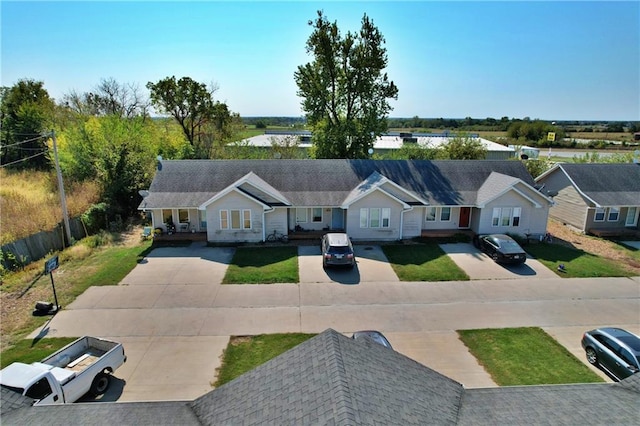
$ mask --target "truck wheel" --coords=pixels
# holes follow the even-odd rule
[[[103,395],[109,387],[111,379],[111,375],[104,373],[99,373],[94,379],[89,392],[95,396]]]

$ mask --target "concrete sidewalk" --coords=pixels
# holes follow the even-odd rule
[[[124,343],[129,361],[115,373],[121,381],[105,398],[119,401],[181,399],[194,399],[209,390],[230,335],[250,335],[280,332],[320,332],[330,327],[347,334],[359,329],[378,329],[387,335],[396,350],[470,387],[484,387],[494,385],[490,378],[457,338],[456,329],[539,326],[549,330],[572,329],[572,333],[558,332],[580,359],[585,358],[574,341],[578,332],[606,324],[620,324],[635,332],[639,332],[640,278],[576,279],[551,278],[547,279],[527,278],[434,283],[430,282],[406,283],[395,280],[369,281],[360,279],[355,286],[334,280],[296,284],[246,285],[220,285],[221,280],[233,254],[233,249],[202,247],[156,249],[117,286],[92,287],[54,317],[44,329],[35,331],[31,336],[109,336]],[[305,261],[322,264],[310,247],[308,256],[301,247],[300,270],[307,270]],[[389,267],[374,255],[358,259],[370,262],[381,275]]]

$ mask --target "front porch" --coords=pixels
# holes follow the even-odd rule
[[[164,232],[162,233],[154,234],[153,239],[155,241],[162,241],[166,242],[175,241],[207,241],[207,232],[178,232],[168,233]]]
[[[640,237],[640,230],[631,228],[621,227],[616,227],[614,228],[592,228],[588,229],[587,234],[591,234],[600,238],[617,237],[633,237],[637,238]]]

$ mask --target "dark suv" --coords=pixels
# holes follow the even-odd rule
[[[618,328],[601,328],[585,332],[582,339],[582,346],[585,350],[587,359],[590,364],[600,367],[607,373],[617,380],[621,380],[632,375],[640,371],[640,337],[628,331]]]
[[[323,263],[323,267],[332,266],[346,266],[353,268],[356,262],[354,253],[351,241],[346,233],[327,233],[322,238],[321,243],[321,247]]]

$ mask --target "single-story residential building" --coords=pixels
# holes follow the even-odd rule
[[[177,232],[206,233],[208,242],[260,242],[273,232],[288,234],[297,231],[345,231],[355,240],[389,241],[415,238],[431,231],[471,231],[478,233],[542,234],[546,231],[547,217],[552,200],[535,189],[533,179],[520,161],[460,160],[436,161],[414,160],[162,160],[146,196],[138,209],[150,213],[153,227],[167,231],[174,227]]]
[[[2,388],[2,425],[107,425],[118,424],[206,426],[211,425],[430,425],[567,425],[594,424],[637,425],[640,417],[640,374],[636,374],[618,383],[517,386],[471,389],[393,350],[370,341],[357,341],[329,329],[214,390],[192,401],[125,402],[119,403],[107,402],[52,405],[31,407],[33,400]]]
[[[389,132],[375,138],[373,149],[373,154],[383,155],[401,148],[406,144],[413,144],[425,148],[430,148],[437,149],[448,143],[455,136],[448,133],[411,133]],[[299,139],[298,146],[299,151],[306,152],[311,148],[312,144],[311,139],[313,134],[308,131],[267,131],[263,134],[254,136],[242,141],[248,145],[256,148],[271,149],[274,142],[279,143],[288,138],[294,137]],[[480,142],[487,151],[485,159],[490,160],[504,160],[517,157],[516,148],[503,145],[480,137],[472,133],[469,137]]]
[[[560,163],[536,178],[537,185],[544,194],[554,194],[554,205],[550,212],[550,217],[576,228],[585,233],[606,236],[622,235],[626,233],[633,233],[639,231],[640,199],[640,164],[630,163]]]

